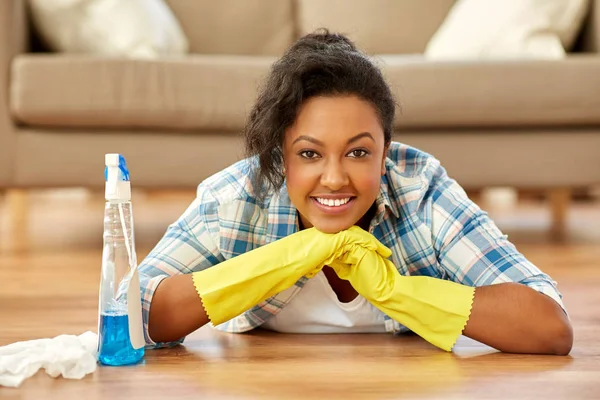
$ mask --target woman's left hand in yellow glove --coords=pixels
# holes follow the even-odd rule
[[[358,247],[363,247],[375,252],[379,251],[389,257],[389,250],[371,235],[358,227],[353,227],[335,234],[322,233],[314,228],[304,230],[222,262],[210,268],[192,273],[193,282],[197,292],[212,323],[216,325],[229,320],[268,298],[292,286],[303,276],[311,277],[320,271],[322,267],[349,250]]]
[[[392,262],[383,257],[379,253],[360,246],[352,246],[351,250],[346,252],[328,265],[336,271],[339,277],[349,281],[357,292],[384,313],[436,346],[449,352],[463,330],[469,318],[475,289],[453,282],[425,276],[402,276]]]

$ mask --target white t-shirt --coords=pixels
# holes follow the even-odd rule
[[[386,332],[384,314],[368,302],[365,298],[360,295],[350,302],[346,303],[340,302],[323,272],[322,270],[317,275],[307,281],[302,289],[284,308],[265,322],[262,327],[273,331],[289,333],[381,333]]]

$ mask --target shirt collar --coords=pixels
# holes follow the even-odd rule
[[[380,224],[386,218],[390,211],[398,219],[400,215],[396,202],[392,201],[390,197],[387,173],[381,177],[380,190],[377,197],[375,201],[376,207],[376,211],[375,215],[371,224],[373,226]]]
[[[277,240],[290,235],[299,231],[298,215],[296,207],[292,204],[288,194],[286,183],[285,182],[279,191],[274,191],[270,198],[268,206],[268,219],[266,244],[270,243]]]

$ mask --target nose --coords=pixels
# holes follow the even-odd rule
[[[333,191],[336,191],[349,184],[349,179],[344,167],[338,160],[332,161],[324,164],[324,169],[321,174],[321,185],[326,187]]]

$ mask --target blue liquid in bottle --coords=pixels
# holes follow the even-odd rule
[[[99,344],[99,360],[102,364],[116,366],[126,365],[138,363],[144,357],[144,346],[139,349],[135,349],[131,346],[131,342],[129,332],[128,315],[109,315],[103,314],[100,320],[100,324],[99,328],[101,341]]]

